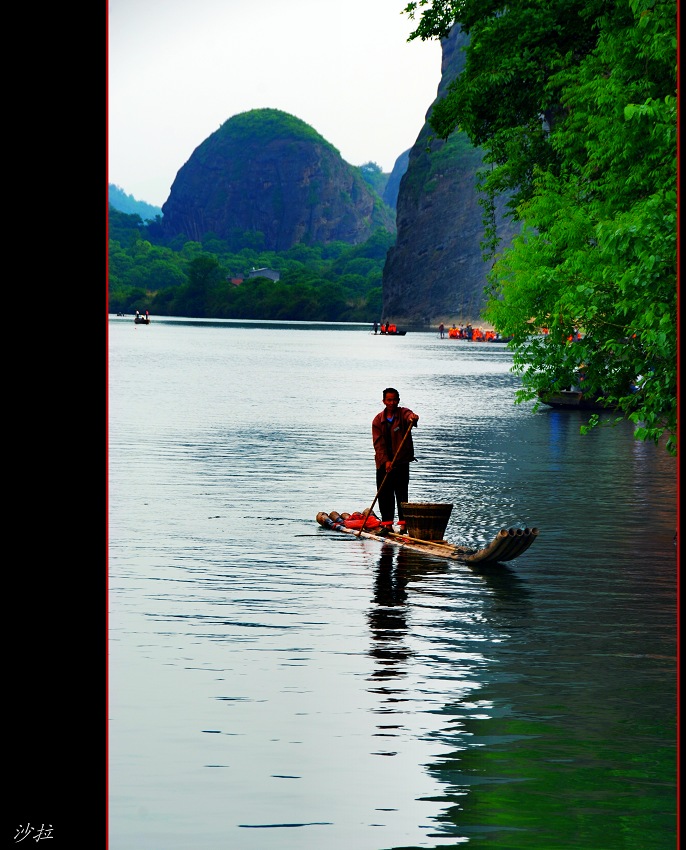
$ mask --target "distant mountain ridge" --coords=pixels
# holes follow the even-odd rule
[[[295,245],[321,245],[339,241],[354,245],[364,243],[380,227],[396,239],[388,252],[383,272],[383,318],[412,327],[426,327],[439,321],[477,320],[486,302],[485,288],[489,265],[483,259],[481,244],[484,237],[483,212],[476,187],[478,172],[484,167],[482,152],[471,144],[466,135],[456,130],[446,141],[437,139],[428,122],[433,104],[413,146],[398,157],[389,176],[373,161],[357,167],[345,162],[336,148],[304,121],[277,109],[256,109],[233,116],[199,145],[181,168],[161,209],[137,200],[118,187],[110,185],[110,203],[117,209],[150,220],[161,214],[159,233],[167,243],[182,245],[184,241],[202,241],[207,233],[224,241],[236,252],[246,245],[264,250],[287,251]],[[442,75],[436,98],[442,97],[463,68],[467,36],[456,26],[442,42]],[[518,229],[505,217],[503,200],[496,205],[495,216],[502,247],[508,246]]]
[[[163,210],[162,228],[167,238],[183,237],[199,241],[204,233],[213,233],[221,239],[234,240],[237,233],[261,234],[265,249],[283,251],[297,244],[325,244],[336,241],[357,244],[364,242],[379,228],[395,234],[395,213],[363,178],[360,169],[345,162],[336,148],[302,120],[276,109],[256,109],[233,116],[199,146],[178,172]]]
[[[152,221],[158,216],[162,216],[162,209],[152,205],[144,201],[138,200],[132,195],[128,194],[120,187],[114,184],[108,184],[108,197],[109,203],[116,209],[127,214],[137,214],[145,221]]]

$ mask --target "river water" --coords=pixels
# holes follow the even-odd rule
[[[676,847],[676,464],[662,448],[636,442],[626,423],[580,436],[583,414],[512,404],[518,380],[510,373],[511,355],[505,345],[440,339],[431,332],[384,338],[359,325],[153,319],[149,327],[111,316],[109,323],[108,628],[108,829],[110,850],[388,850],[459,847],[552,850],[663,850]],[[326,530],[314,521],[318,512],[363,510],[376,495],[370,423],[389,384],[419,416],[409,499],[454,504],[445,538],[472,547],[488,543],[502,526],[537,526],[541,531],[532,548],[507,565],[477,568]]]

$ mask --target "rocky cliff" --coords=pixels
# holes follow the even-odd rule
[[[162,210],[164,234],[171,238],[180,234],[189,239],[200,240],[203,234],[210,232],[231,242],[245,233],[263,234],[264,249],[282,251],[298,243],[311,244],[341,241],[353,244],[364,242],[379,227],[395,233],[394,214],[366,183],[357,169],[345,162],[338,151],[311,127],[299,119],[275,109],[259,109],[236,115],[227,121],[198,147],[178,173]]]
[[[395,210],[397,206],[397,201],[401,179],[408,167],[410,149],[408,149],[401,154],[396,160],[383,192],[382,198],[387,205]]]
[[[484,237],[483,211],[476,188],[476,173],[483,166],[482,152],[473,146],[465,134],[455,130],[446,141],[436,139],[428,122],[434,103],[427,112],[425,123],[410,153],[407,168],[401,180],[397,200],[397,243],[388,253],[383,274],[383,318],[408,326],[426,327],[440,323],[476,322],[486,302],[484,289],[490,264],[483,262],[480,244]],[[469,38],[456,26],[442,43],[442,73],[436,100],[443,96],[449,85],[464,68],[464,48]],[[496,212],[497,232],[502,239],[501,247],[511,242],[516,228],[503,217],[504,202]]]

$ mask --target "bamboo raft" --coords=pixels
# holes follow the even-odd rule
[[[477,549],[454,545],[444,540],[427,540],[376,528],[365,529],[361,530],[347,527],[343,524],[346,514],[341,515],[334,511],[329,514],[320,511],[315,518],[322,527],[348,534],[374,540],[387,542],[416,551],[469,564],[495,564],[513,560],[521,555],[532,545],[539,533],[539,529],[535,527],[515,528],[501,528],[493,539],[487,546]]]

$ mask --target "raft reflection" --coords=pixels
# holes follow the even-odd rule
[[[405,675],[406,671],[403,664],[412,654],[404,641],[407,629],[406,610],[407,595],[406,588],[408,577],[406,568],[396,568],[395,558],[404,554],[402,550],[398,551],[389,544],[383,544],[374,583],[374,606],[368,611],[368,621],[373,642],[369,653],[377,662],[377,668],[371,673],[371,678],[377,681]],[[374,689],[375,692],[389,693],[384,689]]]
[[[378,681],[405,675],[407,671],[403,664],[414,654],[404,640],[407,630],[408,596],[406,588],[409,582],[431,574],[439,574],[448,572],[448,566],[446,562],[428,557],[416,552],[384,543],[382,547],[374,582],[374,605],[369,611],[367,617],[373,642],[369,654],[378,661],[378,665],[371,675],[372,680]],[[373,689],[378,693],[388,693],[388,689]]]

